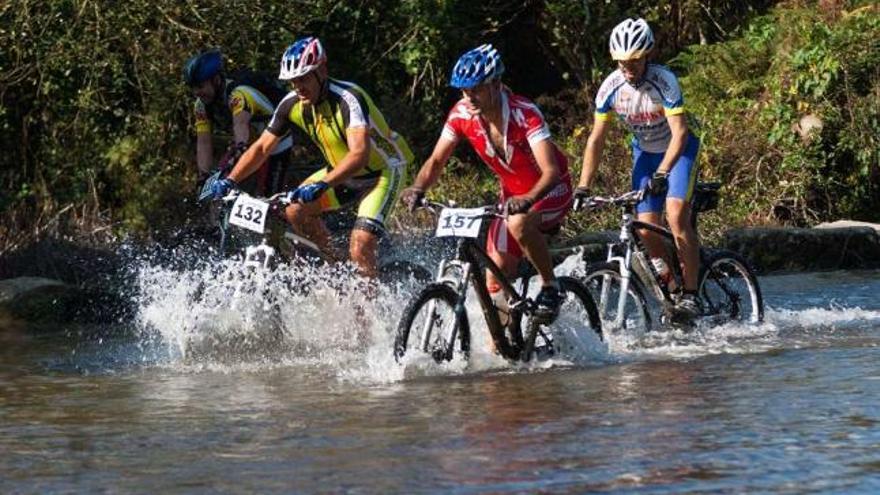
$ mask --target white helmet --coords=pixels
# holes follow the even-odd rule
[[[636,19],[627,19],[617,25],[612,32],[609,43],[611,55],[614,60],[629,60],[641,57],[648,53],[654,47],[654,38],[651,30],[645,19],[640,18]]]
[[[320,42],[317,38],[309,36],[299,39],[289,46],[282,57],[278,79],[283,80],[290,80],[307,74],[322,64],[326,62],[326,54]]]

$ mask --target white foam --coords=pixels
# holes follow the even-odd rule
[[[591,334],[572,343],[576,353],[537,362],[513,365],[490,351],[489,335],[475,294],[469,294],[467,308],[472,337],[470,359],[437,365],[431,358],[407,355],[399,365],[392,355],[394,336],[404,308],[415,291],[391,287],[371,287],[348,265],[329,267],[286,266],[272,272],[252,273],[245,271],[233,259],[217,266],[180,271],[143,263],[137,270],[139,293],[137,323],[143,334],[146,364],[170,367],[187,372],[215,371],[224,372],[256,371],[282,367],[302,368],[342,380],[364,383],[390,383],[422,376],[458,375],[504,371],[530,372],[558,366],[592,366],[637,360],[688,359],[707,355],[760,352],[785,346],[785,333],[805,328],[844,331],[880,321],[880,311],[841,307],[813,308],[802,310],[768,309],[764,323],[757,325],[733,323],[686,332],[678,330],[652,332],[647,336],[611,336],[604,344]],[[569,274],[583,269],[583,261],[575,255],[556,268],[556,274]],[[576,335],[577,322],[565,322],[566,331],[559,336],[564,340]],[[539,284],[532,282],[531,293],[536,292]]]

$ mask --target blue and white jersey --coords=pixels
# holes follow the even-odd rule
[[[671,138],[671,131],[665,116],[684,113],[682,92],[676,77],[669,69],[662,65],[648,64],[642,81],[636,86],[629,84],[619,69],[610,74],[601,85],[596,97],[596,108],[595,117],[600,120],[609,120],[611,111],[615,112],[634,134],[638,146],[643,150],[650,153],[662,153],[666,151]]]

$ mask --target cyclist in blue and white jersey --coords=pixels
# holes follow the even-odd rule
[[[591,195],[590,188],[593,184],[609,127],[612,112],[617,114],[634,135],[632,143],[633,161],[632,186],[634,190],[648,188],[648,194],[637,206],[638,220],[658,225],[662,223],[662,213],[665,207],[668,224],[674,236],[679,257],[683,262],[684,288],[676,297],[676,310],[695,316],[700,310],[696,294],[699,265],[699,239],[690,221],[692,193],[698,172],[697,159],[700,142],[688,129],[681,89],[675,75],[664,66],[647,62],[654,45],[653,34],[645,19],[628,19],[615,26],[610,38],[610,52],[619,67],[604,80],[597,94],[593,127],[584,152],[582,175],[574,196],[576,207]],[[665,256],[660,237],[645,231],[641,233],[650,254],[656,258]]]

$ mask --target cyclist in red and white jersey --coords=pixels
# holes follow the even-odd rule
[[[538,107],[526,98],[513,93],[499,81],[504,67],[497,50],[487,43],[462,55],[454,68],[450,85],[462,90],[463,97],[450,111],[440,137],[431,155],[423,165],[412,186],[403,192],[402,198],[412,209],[436,181],[460,140],[467,140],[479,156],[499,177],[501,185],[501,201],[507,214],[506,219],[496,218],[490,227],[487,250],[492,259],[506,272],[513,274],[520,258],[525,254],[535,267],[542,280],[542,288],[536,300],[540,317],[552,319],[557,313],[562,297],[552,269],[552,263],[544,233],[556,228],[567,214],[572,200],[571,181],[566,157],[552,141],[550,132]],[[487,287],[493,296],[501,293],[501,287],[493,275],[487,271]]]

